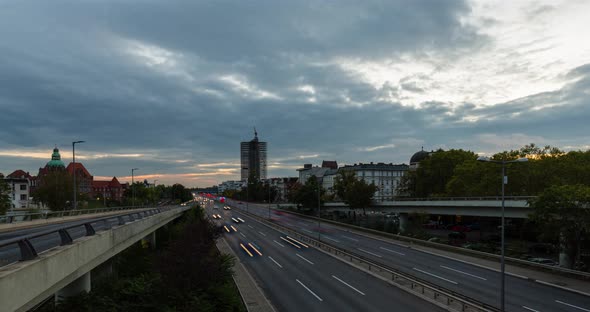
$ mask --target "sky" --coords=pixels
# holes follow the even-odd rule
[[[53,148],[57,145],[66,164],[72,160],[71,141],[87,141],[76,146],[76,156],[97,180],[115,177],[128,182],[133,168],[138,179],[203,187],[239,178],[239,142],[252,139],[255,126],[260,140],[268,142],[268,177],[295,176],[304,163],[321,164],[321,160],[336,160],[340,165],[364,162],[407,163],[415,151],[460,148],[486,155],[531,144],[555,146],[565,150],[586,150],[590,148],[590,49],[588,37],[590,1],[462,1],[458,0],[354,1],[188,1],[88,0],[54,1],[0,0],[0,172],[7,174],[19,168],[34,174],[50,159]]]

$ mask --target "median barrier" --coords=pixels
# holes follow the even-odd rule
[[[490,312],[499,311],[499,309],[489,305],[429,282],[402,272],[392,267],[379,263],[357,254],[317,240],[307,235],[298,232],[292,229],[279,225],[253,213],[242,211],[242,213],[246,214],[256,219],[260,222],[283,233],[288,234],[314,247],[339,259],[376,277],[386,281],[400,288],[435,304],[451,311],[478,312]]]
[[[492,254],[434,242],[427,241],[396,234],[389,233],[340,222],[322,218],[320,222],[324,222],[352,229],[359,231],[408,243],[452,252],[483,259],[500,261],[501,255]],[[590,280],[590,273],[541,264],[535,263],[517,258],[505,257],[506,263],[517,266],[532,269],[539,271],[557,274],[567,277],[574,278],[581,280]],[[318,217],[306,215],[287,210],[280,209],[280,211],[309,219],[318,220]]]

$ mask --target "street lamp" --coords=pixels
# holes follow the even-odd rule
[[[493,160],[488,157],[481,156],[477,158],[477,161],[484,162],[488,162],[500,164],[502,165],[502,177],[501,198],[502,202],[501,217],[501,311],[505,311],[505,190],[505,186],[507,183],[507,177],[505,174],[505,165],[511,163],[528,162],[528,158],[523,157],[518,159],[509,161],[503,160]]]
[[[76,210],[77,208],[77,198],[76,179],[76,171],[75,152],[75,144],[82,143],[86,142],[84,141],[74,141],[72,142],[73,156],[73,210]]]
[[[246,206],[246,210],[248,213],[249,209],[248,211],[249,205],[249,187],[250,185],[254,185],[256,183],[251,183],[249,180],[247,183],[247,191]]]
[[[320,194],[321,196],[320,187],[320,178],[317,178],[317,182],[318,186],[317,190],[318,192],[318,240],[321,241],[321,207]]]
[[[132,177],[132,183],[131,188],[132,186],[132,207],[136,206],[135,205],[135,195],[134,178],[134,171],[139,170],[139,168],[133,168],[131,169]]]
[[[271,185],[270,181],[271,181],[269,178],[268,187],[268,215],[269,221],[271,218]]]

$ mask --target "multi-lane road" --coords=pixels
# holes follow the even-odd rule
[[[211,219],[220,226],[226,226],[230,232],[223,231],[226,239],[241,261],[253,275],[278,311],[445,311],[440,308],[409,293],[361,271],[315,249],[307,246],[303,243],[263,224],[236,209],[224,210],[222,204],[210,202],[205,205],[208,216],[220,214],[221,219]],[[231,218],[240,218],[246,222],[234,223]]]
[[[320,238],[324,242],[370,259],[374,261],[399,270],[490,305],[498,307],[500,300],[500,277],[497,271],[458,260],[429,253],[407,247],[386,239],[378,239],[355,233],[345,228],[323,222],[319,228],[317,222],[290,214],[282,213],[272,210],[271,215],[272,221],[311,237]],[[512,275],[506,275],[506,311],[537,311],[542,312],[549,311],[590,312],[590,297],[577,293],[554,287]],[[249,204],[249,212],[268,219],[269,211],[267,205]],[[245,205],[232,201],[230,205],[241,210],[246,209]],[[590,284],[588,289],[590,293]]]

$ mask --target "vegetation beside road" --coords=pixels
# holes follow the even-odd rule
[[[213,224],[205,218],[202,210],[194,206],[172,225],[157,231],[157,249],[153,250],[148,246],[136,244],[116,257],[113,262],[113,274],[104,277],[93,283],[93,292],[66,299],[56,306],[46,306],[41,311],[201,311],[209,312],[222,311],[246,311],[232,278],[233,257],[219,253],[215,245],[215,239],[218,234]]]

